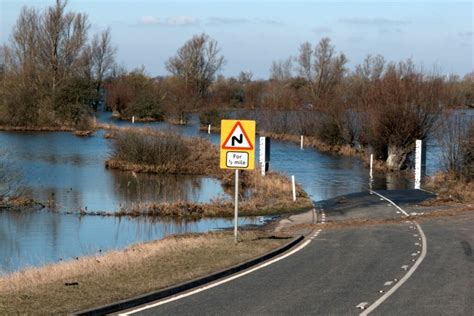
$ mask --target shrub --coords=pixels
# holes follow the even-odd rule
[[[220,172],[219,165],[219,157],[217,148],[207,140],[196,137],[195,138],[185,137],[172,133],[165,133],[150,129],[119,129],[115,134],[113,141],[112,152],[109,159],[106,162],[106,166],[110,168],[140,172],[159,173],[182,174],[209,175],[216,175]]]

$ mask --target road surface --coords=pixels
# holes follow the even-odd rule
[[[403,220],[373,225],[346,225],[340,228],[324,229],[299,251],[284,259],[233,280],[182,298],[170,301],[164,300],[122,312],[135,315],[264,315],[282,314],[305,315],[309,314],[326,315],[355,315],[370,310],[372,315],[434,315],[438,314],[473,315],[474,298],[473,294],[474,260],[471,252],[474,241],[474,213],[456,217],[448,217],[429,220],[418,223]],[[320,203],[319,219],[331,221],[358,219],[380,219],[401,218],[405,208],[431,196],[421,190],[403,191],[377,191],[402,208],[398,208],[377,194],[361,193],[341,197]]]

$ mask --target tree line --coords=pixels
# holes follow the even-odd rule
[[[398,62],[387,62],[382,55],[368,56],[353,70],[348,69],[346,55],[337,51],[329,38],[323,38],[313,45],[308,42],[301,44],[295,55],[272,63],[269,80],[253,80],[252,72],[242,72],[236,77],[226,78],[219,73],[226,62],[217,42],[206,34],[197,34],[187,41],[164,63],[170,75],[152,78],[144,68],[129,71],[115,63],[116,48],[112,44],[110,29],[89,38],[89,23],[86,14],[66,11],[67,1],[57,0],[54,5],[41,12],[31,8],[23,8],[13,30],[10,42],[2,46],[0,56],[1,88],[0,123],[17,126],[70,126],[87,125],[94,111],[104,102],[107,108],[123,119],[161,120],[165,119],[182,124],[186,123],[189,112],[201,111],[202,123],[215,123],[224,116],[226,110],[273,110],[309,113],[298,119],[301,134],[314,136],[331,145],[347,145],[367,148],[392,169],[400,169],[407,166],[409,155],[413,152],[415,139],[424,139],[433,128],[440,113],[447,108],[474,106],[474,71],[462,78],[424,71],[415,65],[411,59]],[[268,128],[278,129],[279,120],[273,120]],[[317,115],[318,120],[310,120],[313,114]]]
[[[111,34],[109,29],[89,37],[90,24],[86,14],[66,11],[67,1],[57,0],[55,4],[42,11],[26,7],[22,9],[12,32],[10,42],[1,47],[0,54],[1,90],[0,117],[3,124],[18,126],[73,126],[86,123],[93,109],[97,109],[101,100],[103,83],[108,77],[114,65],[115,48],[111,45]]]

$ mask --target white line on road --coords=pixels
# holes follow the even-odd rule
[[[422,262],[426,256],[427,250],[427,241],[424,232],[421,227],[417,222],[413,221],[413,223],[417,228],[422,241],[422,249],[421,254],[413,265],[403,277],[395,285],[376,301],[360,314],[360,316],[365,316],[374,310],[379,306],[402,286],[413,274]],[[400,211],[408,216],[408,214],[397,205],[389,199],[383,196],[376,192],[370,191],[376,194],[388,201],[397,207]]]
[[[384,199],[390,203],[394,206],[401,212],[406,216],[409,216],[409,214],[405,211],[392,201],[391,200],[376,192],[371,190],[369,190],[370,192],[375,194],[379,196],[382,199]]]
[[[198,293],[218,286],[229,282],[263,268],[286,258],[298,252],[307,246],[314,238],[318,236],[322,229],[318,229],[311,237],[296,248],[289,252],[272,260],[263,263],[255,267],[232,276],[227,278],[193,290],[179,295],[174,296],[170,298],[129,311],[118,314],[121,315],[131,315],[148,309],[157,307],[161,305],[187,297]],[[325,214],[323,210],[322,214],[323,218],[321,223],[324,223]]]
[[[243,272],[222,280],[199,288],[192,291],[188,292],[172,297],[168,299],[164,300],[135,309],[127,312],[121,313],[118,315],[129,315],[162,305],[174,301],[190,296],[209,289],[213,288],[241,277],[263,268],[288,257],[301,250],[307,246],[312,240],[309,239],[296,248],[289,252],[281,256],[250,269]]]

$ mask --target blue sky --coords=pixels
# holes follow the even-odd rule
[[[286,1],[170,1],[148,0],[128,1],[106,0],[69,0],[69,9],[88,13],[92,33],[110,27],[112,31],[113,41],[118,48],[117,60],[130,69],[144,65],[149,75],[166,75],[164,63],[187,40],[197,33],[205,32],[218,41],[226,61],[222,73],[227,76],[235,76],[242,70],[254,72],[254,78],[267,78],[272,61],[297,55],[299,45],[305,41],[316,43],[323,37],[330,37],[337,50],[346,53],[351,69],[362,61],[367,54],[383,54],[387,60],[394,61],[411,58],[426,70],[432,70],[434,66],[438,72],[463,75],[474,70],[473,49],[473,2],[433,1],[402,1],[394,2],[372,1],[308,1],[304,2]],[[23,5],[43,8],[55,1],[0,0],[0,43],[6,42],[20,10]]]

